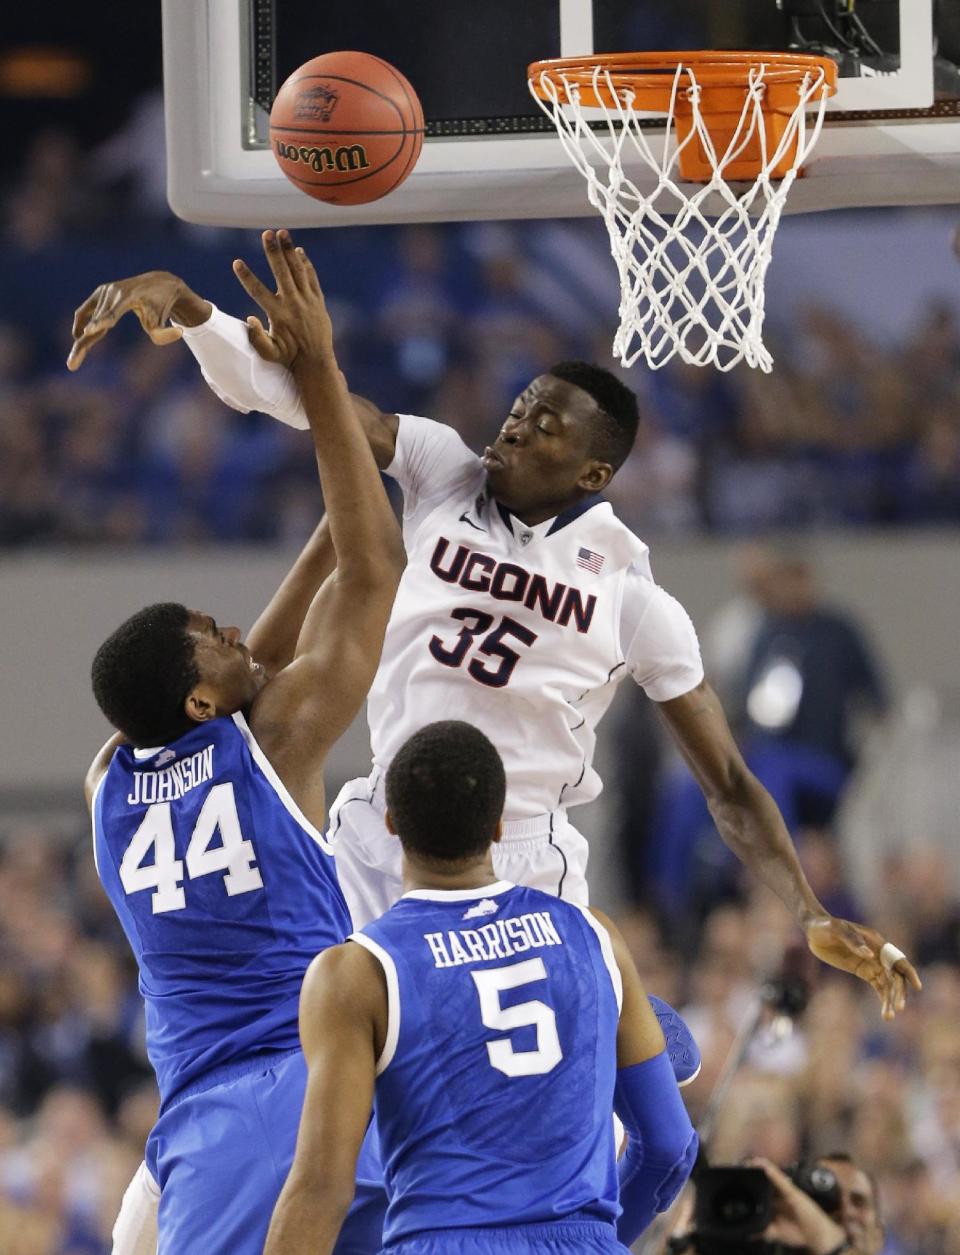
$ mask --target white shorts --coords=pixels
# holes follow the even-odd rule
[[[159,1187],[144,1163],[142,1162],[124,1195],[119,1214],[113,1229],[113,1255],[156,1255],[158,1243],[158,1211],[160,1195]]]
[[[338,875],[356,930],[361,928],[387,911],[402,894],[400,841],[386,830],[383,817],[385,808],[381,773],[376,774],[349,782],[342,788],[331,808],[328,838],[333,846]],[[530,819],[503,823],[503,838],[493,849],[494,870],[500,879],[540,890],[576,904],[588,905],[586,874],[588,846],[584,837],[570,824],[564,809]]]

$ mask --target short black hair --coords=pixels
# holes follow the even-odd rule
[[[94,695],[103,714],[135,747],[145,747],[166,744],[187,732],[192,724],[184,709],[185,699],[200,679],[195,659],[195,643],[188,634],[189,610],[180,603],[157,603],[144,608],[122,623],[99,648],[93,661],[91,676]]]
[[[463,721],[451,720],[432,723],[419,730],[402,745],[388,769],[385,786],[387,808],[404,849],[427,862],[446,865],[461,863],[482,855],[491,843],[505,803],[506,779],[503,764],[493,744],[479,729]]]
[[[563,361],[549,369],[548,374],[579,387],[594,399],[600,411],[599,421],[595,424],[594,456],[610,464],[616,472],[627,458],[634,444],[639,423],[639,409],[636,394],[609,370],[583,361]]]

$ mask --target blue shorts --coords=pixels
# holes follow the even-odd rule
[[[146,1163],[160,1187],[158,1255],[184,1255],[200,1251],[205,1255],[261,1255],[274,1206],[291,1166],[305,1091],[306,1069],[302,1052],[296,1051],[243,1065],[209,1088],[185,1091],[162,1113],[147,1142]],[[368,1135],[359,1159],[357,1196],[336,1248],[336,1255],[371,1255],[379,1249],[386,1202],[375,1137]]]
[[[525,1224],[495,1228],[459,1228],[421,1233],[395,1242],[384,1248],[382,1255],[629,1255],[629,1250],[618,1241],[613,1225],[593,1220],[570,1220],[543,1224]]]

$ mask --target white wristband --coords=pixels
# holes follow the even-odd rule
[[[896,962],[906,957],[904,953],[890,942],[886,942],[882,947],[880,953],[880,961],[885,970],[889,973],[892,971]]]

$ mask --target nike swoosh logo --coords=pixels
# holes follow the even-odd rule
[[[486,529],[473,522],[468,516],[466,511],[459,516],[459,521],[465,522],[476,530],[480,531],[486,535]]]

